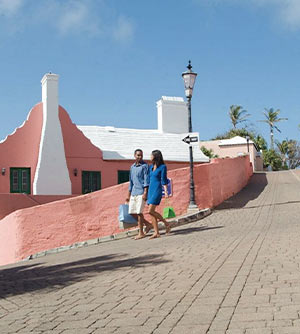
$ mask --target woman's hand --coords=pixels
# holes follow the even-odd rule
[[[167,185],[164,185],[164,194],[165,198],[168,198],[169,197],[168,192]]]

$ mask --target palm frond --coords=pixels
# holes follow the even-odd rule
[[[274,125],[274,127],[277,131],[281,133],[281,131],[278,127]]]
[[[288,120],[288,118],[279,118],[273,121],[274,122],[279,122],[284,120]]]

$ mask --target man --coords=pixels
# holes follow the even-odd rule
[[[130,167],[129,188],[128,195],[125,202],[129,203],[129,213],[133,216],[138,220],[139,232],[138,236],[135,237],[136,240],[144,238],[148,232],[152,229],[152,225],[147,221],[145,219],[143,213],[144,208],[147,198],[149,183],[149,168],[147,164],[143,160],[143,151],[140,149],[135,149],[134,155],[136,162]],[[147,226],[144,233],[143,229],[143,225]]]

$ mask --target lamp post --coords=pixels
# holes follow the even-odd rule
[[[191,107],[191,101],[193,93],[193,89],[195,82],[197,74],[197,73],[193,72],[192,69],[191,61],[189,59],[189,63],[187,67],[188,71],[182,73],[183,81],[184,81],[185,93],[187,99],[188,113],[188,123],[189,133],[193,132],[192,131]],[[188,209],[192,210],[197,208],[197,206],[195,200],[194,178],[193,175],[193,150],[192,145],[189,145],[190,165],[190,198],[189,207]]]
[[[247,150],[249,154],[249,143],[250,137],[248,136],[246,136],[247,144]]]

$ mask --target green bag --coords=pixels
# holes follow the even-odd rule
[[[174,209],[171,207],[167,207],[163,209],[163,218],[165,219],[169,218],[173,218],[177,216],[176,215]]]
[[[167,198],[166,200],[166,205],[168,205],[168,206],[163,209],[163,218],[165,219],[172,218],[176,217],[176,215],[173,207],[169,206],[169,200]]]

